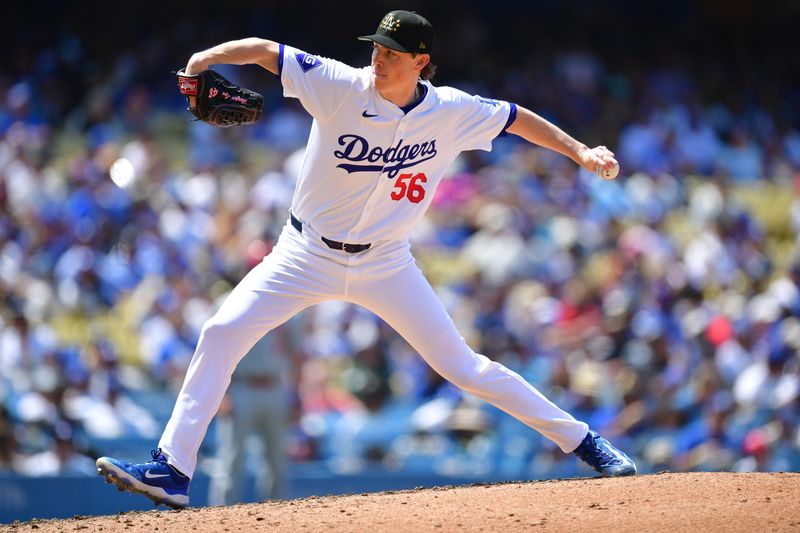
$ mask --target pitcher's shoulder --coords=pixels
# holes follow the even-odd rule
[[[441,106],[450,107],[456,107],[466,102],[471,101],[474,97],[470,94],[460,89],[449,86],[435,86],[430,83],[429,89],[434,95],[436,100]]]

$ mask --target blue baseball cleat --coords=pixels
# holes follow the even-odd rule
[[[190,479],[179,472],[169,465],[166,458],[160,448],[151,451],[152,460],[142,464],[132,464],[108,457],[101,457],[96,462],[98,473],[105,478],[106,483],[113,483],[121,491],[125,490],[136,493],[141,493],[156,503],[179,509],[187,506],[190,500],[188,495]]]
[[[636,467],[633,461],[623,452],[614,447],[611,443],[594,431],[589,430],[588,434],[573,453],[598,472],[607,477],[617,477],[633,475],[637,473]]]

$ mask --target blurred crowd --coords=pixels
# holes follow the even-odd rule
[[[512,67],[496,78],[463,77],[442,82],[533,108],[588,143],[609,145],[621,161],[623,177],[611,183],[580,170],[564,157],[507,137],[495,140],[493,152],[463,153],[442,183],[423,223],[412,235],[413,252],[471,346],[522,374],[546,395],[634,456],[641,470],[800,470],[800,253],[800,88],[781,78],[765,80],[766,90],[717,95],[686,49],[681,63],[616,65],[589,49],[565,47]],[[88,53],[79,40],[67,37],[30,55],[25,75],[0,75],[0,471],[27,475],[94,474],[93,458],[124,442],[153,447],[169,414],[202,325],[242,276],[269,252],[286,219],[310,121],[297,102],[283,99],[272,75],[247,68],[220,70],[265,92],[268,111],[256,127],[220,130],[190,121],[174,86],[132,82],[131,72],[165,67],[157,39],[84,77]],[[292,363],[281,366],[289,405],[287,452],[292,461],[322,461],[334,472],[357,472],[365,468],[418,469],[454,476],[555,477],[589,473],[530,429],[443,381],[389,328],[367,310],[332,301],[303,312],[291,325],[293,333],[273,348]],[[53,87],[81,87],[77,103]],[[203,456],[213,455],[213,444],[204,445]]]

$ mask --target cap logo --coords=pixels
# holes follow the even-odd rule
[[[422,50],[426,49],[426,44],[425,46],[424,42],[420,42],[419,45],[419,49],[424,49]]]
[[[389,13],[384,17],[379,25],[379,29],[383,29],[391,32],[395,31],[399,28],[400,24],[400,20],[396,19],[393,14]]]

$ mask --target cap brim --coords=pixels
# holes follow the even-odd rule
[[[371,41],[376,42],[382,45],[397,51],[406,52],[411,52],[391,38],[383,35],[376,35],[360,36],[359,35],[358,40],[365,41]]]

